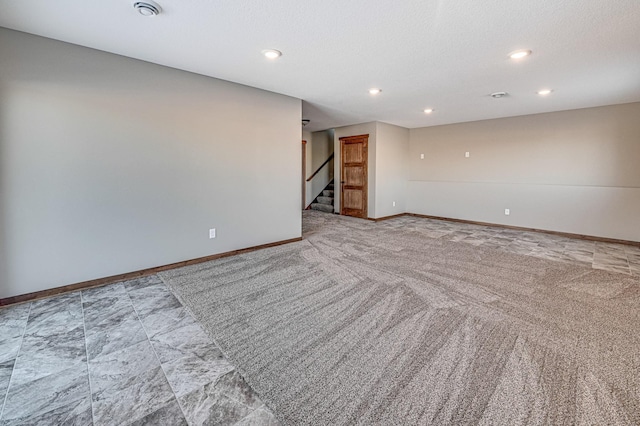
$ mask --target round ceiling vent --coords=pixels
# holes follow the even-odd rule
[[[146,16],[155,16],[160,13],[161,9],[159,5],[152,1],[147,1],[143,2],[134,2],[133,6],[141,15]]]
[[[507,92],[501,91],[503,92],[495,92],[490,94],[491,97],[496,98],[501,98],[507,96]]]

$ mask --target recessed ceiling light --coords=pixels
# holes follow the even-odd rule
[[[429,114],[433,112],[434,110],[431,108],[426,108],[428,109],[424,109],[424,113]]]
[[[282,57],[282,52],[279,51],[274,49],[266,49],[262,51],[263,55],[269,59],[275,59],[280,57],[281,55]]]
[[[544,89],[539,91],[536,93],[543,96],[548,95],[553,91],[550,89]]]
[[[378,88],[372,88],[368,90],[371,95],[376,95],[380,93],[382,90]]]
[[[491,97],[496,98],[501,98],[507,96],[508,94],[508,93],[503,91],[501,92],[495,92],[490,94]]]
[[[161,10],[160,6],[156,3],[150,0],[142,2],[134,2],[133,6],[141,15],[150,17],[155,16],[159,14]]]
[[[532,54],[532,51],[530,50],[518,50],[509,54],[509,57],[512,59],[519,59],[523,58]]]

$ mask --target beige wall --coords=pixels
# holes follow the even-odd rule
[[[407,165],[409,161],[409,129],[392,125],[386,123],[376,122],[376,132],[375,183],[375,217],[369,213],[369,217],[378,218],[407,212],[407,191],[409,172]]]
[[[368,217],[375,217],[375,210],[376,206],[375,202],[376,180],[376,139],[377,127],[375,122],[372,122],[342,127],[334,129],[334,147],[335,157],[334,174],[336,183],[335,188],[334,208],[336,212],[340,212],[340,193],[341,187],[340,183],[341,149],[339,138],[349,136],[368,134],[368,195]]]
[[[301,236],[301,181],[300,140],[301,100],[5,29],[0,29],[0,216],[0,298],[11,296]],[[208,229],[217,228],[216,239],[208,239]]]
[[[416,129],[410,130],[410,151],[409,212],[630,240],[640,241],[640,103],[627,104]],[[503,215],[505,207],[511,210],[510,216]],[[464,158],[468,150],[470,157]]]

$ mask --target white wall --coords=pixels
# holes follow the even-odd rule
[[[334,132],[334,146],[335,158],[334,172],[335,180],[334,205],[336,213],[341,211],[340,201],[341,189],[340,181],[341,177],[340,171],[341,161],[341,154],[340,137],[368,134],[368,199],[368,217],[375,217],[375,210],[376,206],[375,202],[376,180],[376,139],[377,127],[375,122],[360,124],[336,128]]]
[[[409,130],[405,128],[384,123],[377,122],[376,127],[375,192],[375,216],[368,214],[372,218],[379,218],[407,212],[407,192],[409,172]]]
[[[640,241],[640,103],[627,104],[415,129],[410,130],[410,172],[408,212],[543,229],[627,240]],[[506,207],[512,212],[508,217],[503,214]],[[425,154],[425,160],[420,160],[420,154]],[[468,150],[470,158],[463,156]]]
[[[300,140],[301,100],[5,29],[0,29],[0,284],[0,297],[7,297],[301,236]],[[208,229],[217,227],[217,239],[208,239]]]

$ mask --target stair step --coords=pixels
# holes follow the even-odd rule
[[[334,195],[334,191],[332,190],[323,190],[322,195],[325,197],[333,197]]]
[[[311,209],[325,212],[329,213],[333,213],[334,209],[332,205],[323,204],[317,203],[312,203],[311,205]]]
[[[333,205],[333,202],[334,198],[332,197],[319,196],[318,198],[317,196],[317,202],[321,204],[329,205]]]
[[[334,184],[331,184],[327,185],[326,189],[330,190],[334,190]]]

